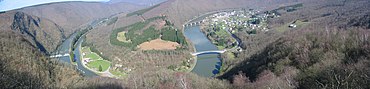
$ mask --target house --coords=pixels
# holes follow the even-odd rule
[[[298,26],[294,24],[290,24],[288,27],[292,28],[296,28]]]
[[[91,62],[90,58],[84,58],[83,62],[81,63],[84,65],[89,64],[87,63]]]
[[[115,64],[115,67],[122,67],[124,65],[119,64]]]
[[[120,68],[124,66],[120,64],[115,64],[114,69],[118,70],[116,69]]]

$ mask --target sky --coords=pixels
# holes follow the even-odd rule
[[[12,10],[21,8],[35,5],[50,3],[59,2],[74,1],[78,1],[95,2],[107,2],[111,0],[0,0],[0,12]]]

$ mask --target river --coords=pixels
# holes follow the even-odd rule
[[[81,37],[78,41],[76,49],[74,51],[75,56],[77,60],[76,61],[77,65],[77,69],[82,73],[84,74],[82,75],[89,76],[97,76],[97,74],[84,67],[81,61],[82,60],[81,57],[82,57],[81,54],[81,46],[82,42],[86,39],[83,37]]]
[[[214,75],[219,73],[220,68],[222,64],[222,60],[219,56],[221,55],[219,54],[204,54],[202,55],[198,55],[197,58],[197,62],[193,70],[191,71],[201,76],[208,77],[213,77]],[[188,26],[190,27],[185,27],[184,33],[186,38],[191,41],[191,42],[194,46],[196,50],[196,52],[207,51],[214,50],[218,50],[216,46],[209,40],[203,32],[202,33],[199,26]]]
[[[76,46],[72,46],[73,37],[74,39],[77,36],[78,32],[84,32],[81,30],[79,31],[74,33],[65,40],[61,45],[57,47],[57,51],[53,53],[60,54],[64,54],[69,53],[69,50],[72,50],[71,46],[72,47],[76,47],[75,50],[73,50],[74,55],[74,59],[76,59],[76,69],[81,72],[84,76],[90,77],[94,76],[98,76],[97,74],[92,71],[91,71],[83,66],[81,62],[81,50],[80,52],[82,42],[86,39],[82,36],[79,38],[76,44]],[[85,26],[79,27],[83,29],[87,29],[91,28],[90,30],[97,26],[101,25],[102,24],[108,20],[107,18],[103,18],[92,21]],[[71,60],[69,56],[65,56],[67,57],[61,57],[59,58],[60,62],[70,64],[72,64]],[[86,33],[83,33],[83,35],[86,35],[87,31]]]
[[[197,55],[197,63],[193,69],[192,72],[193,72],[201,76],[208,77],[212,77],[217,74],[219,73],[220,68],[222,64],[222,59],[220,58],[220,54],[200,54],[202,55]],[[216,46],[212,43],[200,29],[200,26],[191,26],[183,28],[185,29],[184,33],[186,38],[189,39],[194,46],[196,52],[218,50]],[[75,56],[77,60],[76,59],[77,66],[76,68],[85,76],[97,76],[97,74],[89,70],[82,66],[81,59],[80,60],[81,55],[80,48],[82,43],[84,39],[82,36],[78,41],[77,45],[74,51]],[[63,54],[68,53],[72,46],[71,46],[73,38],[77,35],[77,32],[73,34],[61,44],[58,48],[57,54],[58,53]],[[63,57],[59,58],[60,61],[70,64],[72,63],[70,58],[69,56],[67,57]],[[90,26],[95,27],[98,23],[102,22],[98,20],[91,23]]]
[[[91,77],[92,76],[97,76],[97,74],[89,70],[82,66],[81,59],[80,60],[81,54],[80,54],[81,52],[80,51],[81,45],[84,39],[82,36],[77,42],[77,45],[74,51],[73,52],[75,55],[77,65],[76,66],[77,70],[79,71],[85,76]],[[75,37],[77,34],[77,32],[73,34],[60,45],[57,50],[58,50],[58,53],[65,54],[65,53],[69,53],[69,50],[74,46],[70,46],[72,45],[72,41]],[[64,56],[66,57],[61,57],[59,58],[60,62],[70,64],[72,63],[70,57],[68,56]]]
[[[70,52],[68,51],[72,48],[69,47],[71,47],[71,43],[73,39],[77,34],[78,33],[75,33],[70,36],[70,37],[63,41],[63,42],[59,47],[58,45],[57,52],[55,53],[60,54],[65,54]],[[71,60],[69,56],[65,57],[60,57],[59,60],[63,62],[70,63],[71,63]]]

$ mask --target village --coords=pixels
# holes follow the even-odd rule
[[[258,33],[256,32],[265,32],[270,30],[267,27],[267,18],[270,18],[279,17],[279,15],[274,13],[267,13],[252,9],[242,9],[240,10],[235,10],[227,12],[222,12],[211,15],[205,18],[204,22],[201,26],[202,30],[213,43],[216,44],[219,49],[223,49],[230,48],[237,46],[237,41],[233,35],[241,32],[245,34],[246,35],[254,35]]]

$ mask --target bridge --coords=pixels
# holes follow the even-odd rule
[[[195,22],[194,22],[187,24],[183,25],[183,28],[187,27],[198,26],[202,23],[206,21],[202,20],[201,21]]]
[[[209,51],[204,51],[193,53],[191,54],[194,56],[200,55],[203,54],[220,54],[225,52],[228,50],[213,50]]]
[[[50,58],[56,58],[63,57],[70,56],[69,53],[65,53],[67,54],[63,54],[51,55]]]

